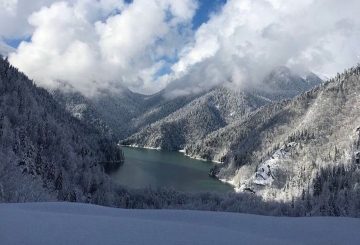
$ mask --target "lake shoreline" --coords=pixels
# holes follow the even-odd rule
[[[183,151],[153,149],[148,147],[140,147],[132,145],[119,145],[123,150],[125,157],[125,164],[119,170],[109,175],[117,182],[128,186],[132,188],[141,188],[150,186],[157,188],[166,187],[181,191],[216,191],[221,192],[234,191],[233,186],[223,182],[217,178],[213,178],[209,177],[209,171],[216,163],[209,161],[204,161],[191,158],[185,155]]]
[[[223,162],[212,160],[208,160],[203,158],[193,157],[190,155],[186,154],[186,153],[185,149],[179,150],[164,150],[159,147],[155,148],[156,147],[143,147],[136,145],[126,145],[118,144],[118,146],[122,147],[126,147],[142,149],[154,150],[161,151],[173,151],[181,153],[185,154],[183,155],[192,159],[206,162],[210,162],[220,164],[225,163]]]

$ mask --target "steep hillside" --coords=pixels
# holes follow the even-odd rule
[[[147,96],[133,93],[126,88],[119,88],[119,92],[101,91],[98,95],[89,98],[71,89],[63,89],[61,88],[51,92],[55,99],[68,110],[71,114],[87,123],[89,123],[93,125],[101,131],[112,132],[116,138],[123,138],[130,134],[129,132],[129,126],[132,119],[145,112],[145,109],[143,105],[143,100]]]
[[[180,109],[201,96],[207,92],[195,94],[191,94],[184,96],[180,96],[175,98],[167,97],[167,90],[163,90],[153,95],[146,96],[143,101],[143,107],[145,111],[144,113],[135,118],[133,118],[129,126],[129,132],[132,132],[127,137],[137,132],[142,128],[160,120],[168,116],[174,112]]]
[[[188,145],[196,141],[204,138],[211,133],[235,121],[240,120],[251,112],[274,100],[280,100],[286,98],[291,98],[300,93],[308,90],[314,86],[319,84],[322,80],[312,73],[312,81],[304,79],[292,72],[287,67],[280,67],[267,76],[263,82],[261,89],[256,89],[242,90],[231,88],[231,84],[227,84],[217,87],[165,118],[144,128],[139,132],[120,142],[125,145],[131,145],[141,147],[146,147],[164,149],[182,149]],[[206,159],[210,159],[204,155],[200,158]]]
[[[69,90],[58,89],[52,92],[55,99],[73,115],[83,121],[92,124],[101,131],[112,132],[115,137],[119,139],[123,139],[137,132],[143,127],[159,120],[169,115],[180,108],[181,108],[200,95],[191,95],[168,99],[164,90],[154,95],[143,95],[134,93],[123,87],[119,92],[103,91],[94,97],[88,98],[80,93]]]
[[[123,162],[123,154],[111,137],[105,137],[92,127],[73,117],[60,106],[47,91],[38,87],[24,75],[6,61],[0,58],[0,198],[0,202],[19,202],[57,200],[97,202],[107,186],[111,184],[102,170],[101,162]]]
[[[358,181],[358,172],[355,165],[359,158],[359,139],[360,113],[357,109],[360,105],[360,66],[349,70],[333,79],[310,91],[298,96],[294,99],[267,105],[252,113],[245,118],[213,133],[201,141],[197,142],[186,149],[186,153],[191,156],[225,161],[217,169],[213,169],[212,173],[220,178],[233,184],[240,191],[251,190],[267,199],[277,199],[289,201],[295,196],[299,197],[307,192],[316,196],[321,196],[326,199],[331,193],[333,199],[339,198],[340,202],[350,197],[349,186],[356,186]]]
[[[89,100],[80,93],[78,92],[63,92],[60,90],[52,91],[53,98],[59,103],[61,107],[65,108],[71,115],[88,124],[99,130],[101,132],[105,134],[114,134],[110,127],[106,124],[97,111],[94,107],[90,100]]]

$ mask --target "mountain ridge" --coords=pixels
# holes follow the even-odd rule
[[[249,113],[274,100],[280,100],[292,97],[309,89],[316,84],[320,84],[321,79],[315,79],[316,75],[312,75],[313,80],[309,82],[294,73],[287,67],[280,67],[269,74],[264,80],[264,85],[261,90],[249,88],[248,90],[235,89],[231,87],[231,84],[226,84],[216,87],[168,116],[144,128],[135,134],[126,139],[121,141],[121,144],[142,147],[175,150],[184,149],[190,143],[204,138],[208,135],[245,116]],[[179,139],[174,141],[174,135],[179,135]],[[188,113],[193,110],[193,114]]]

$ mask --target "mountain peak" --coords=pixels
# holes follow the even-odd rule
[[[276,68],[272,71],[269,74],[265,79],[264,82],[268,84],[277,84],[281,85],[278,83],[294,83],[293,78],[296,78],[296,80],[299,80],[301,77],[295,73],[289,68],[285,66],[281,66]]]
[[[276,68],[271,72],[271,74],[278,75],[288,74],[292,74],[292,71],[290,70],[291,69],[285,66],[280,66]]]
[[[262,92],[269,98],[278,100],[290,98],[296,95],[306,91],[319,84],[322,82],[320,78],[318,78],[314,73],[308,74],[307,78],[303,78],[289,68],[285,66],[280,66],[272,71],[264,78],[263,83],[265,86],[261,88]]]

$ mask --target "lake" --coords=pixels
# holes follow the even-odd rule
[[[116,171],[108,174],[117,182],[130,187],[137,188],[151,187],[152,188],[164,187],[182,191],[197,191],[206,190],[222,192],[233,191],[233,187],[230,185],[222,182],[217,179],[213,178],[208,175],[210,169],[215,163],[196,160],[185,156],[182,153],[174,151],[166,151],[154,150],[126,147],[121,147],[125,156],[125,163]]]

